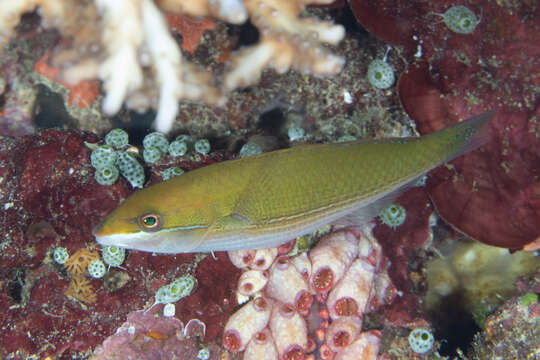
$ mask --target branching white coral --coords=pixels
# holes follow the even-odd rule
[[[214,17],[230,23],[240,24],[250,18],[253,24],[259,28],[261,34],[259,43],[238,52],[223,79],[223,90],[229,91],[256,83],[265,67],[272,67],[281,74],[293,68],[304,73],[323,75],[334,74],[342,68],[344,60],[324,49],[321,43],[336,44],[344,37],[344,27],[308,18],[298,18],[306,5],[311,3],[326,4],[332,0],[154,0],[70,0],[0,0],[0,46],[5,45],[13,34],[14,29],[23,13],[37,8],[43,20],[42,26],[57,28],[64,37],[73,39],[70,47],[56,51],[53,63],[61,68],[63,79],[73,83],[83,80],[98,78],[102,81],[105,92],[103,103],[103,113],[113,115],[119,111],[124,103],[128,108],[143,111],[151,107],[157,109],[155,126],[158,131],[167,132],[171,130],[178,111],[178,102],[182,100],[201,100],[210,105],[224,103],[222,92],[212,86],[213,80],[212,75],[201,71],[183,59],[177,43],[170,33],[162,11],[183,15]]]
[[[154,65],[155,76],[159,87],[159,103],[155,126],[157,131],[164,132],[169,131],[176,116],[178,111],[178,99],[183,98],[184,88],[181,80],[183,71],[182,64],[182,56],[178,47],[173,38],[171,37],[163,17],[152,1],[148,0],[142,0],[143,8],[143,27],[145,35],[145,41],[151,57],[151,61]]]
[[[261,39],[260,43],[241,51],[233,61],[233,67],[230,72],[225,75],[224,85],[226,89],[230,90],[255,83],[259,78],[260,74],[265,67],[271,66],[279,73],[284,73],[292,67],[302,72],[325,75],[339,72],[344,64],[344,59],[328,53],[320,46],[321,42],[336,44],[343,39],[345,32],[342,26],[319,21],[312,19],[298,19],[299,14],[304,8],[306,3],[329,3],[323,0],[315,1],[259,0],[244,0],[252,22],[261,30]]]
[[[130,91],[140,88],[143,82],[143,76],[137,55],[137,50],[142,43],[144,38],[143,29],[140,25],[141,19],[141,5],[138,1],[126,0],[109,1],[105,0],[95,0],[96,5],[102,16],[103,25],[102,40],[106,48],[106,60],[102,62],[99,71],[99,76],[103,83],[104,88],[107,94],[103,103],[103,109],[106,114],[112,115],[119,111],[125,98]]]

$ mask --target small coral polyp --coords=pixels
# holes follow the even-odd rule
[[[458,6],[452,6],[446,11],[442,14],[443,20],[446,26],[452,31],[456,33],[463,34],[470,34],[474,31],[476,27],[480,22],[480,21],[472,11],[468,8],[459,4]]]

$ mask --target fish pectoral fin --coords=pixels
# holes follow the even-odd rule
[[[228,231],[235,230],[249,226],[253,223],[246,217],[242,215],[235,213],[231,213],[230,215],[224,216],[219,218],[215,220],[208,230],[208,231],[213,233],[223,231]]]
[[[383,209],[392,203],[406,191],[416,184],[420,178],[421,178],[426,174],[422,173],[421,175],[415,177],[411,180],[396,189],[367,205],[362,206],[343,217],[332,222],[332,225],[341,227],[358,226],[364,225],[371,221],[378,216]]]

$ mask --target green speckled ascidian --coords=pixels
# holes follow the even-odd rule
[[[157,132],[153,132],[145,136],[143,140],[143,146],[145,149],[154,147],[155,148],[159,149],[160,152],[164,155],[168,153],[169,143],[168,141],[162,133]]]
[[[100,260],[98,259],[93,261],[88,265],[87,270],[91,277],[96,278],[102,278],[105,274],[107,270],[105,264]]]
[[[124,262],[125,258],[125,249],[114,246],[104,246],[102,250],[102,256],[103,260],[106,264],[110,266],[117,267],[121,265]]]
[[[165,285],[158,289],[155,296],[155,303],[172,303],[176,302],[185,297],[190,295],[193,289],[196,284],[196,278],[189,274],[187,274],[178,278],[169,284]]]
[[[101,185],[105,186],[114,184],[117,180],[119,176],[119,171],[117,167],[113,165],[104,165],[106,166],[99,167],[95,169],[95,180]]]
[[[105,143],[108,145],[117,149],[121,149],[126,147],[127,145],[128,147],[129,138],[127,132],[121,129],[112,129],[105,137]]]
[[[116,161],[116,164],[121,174],[125,179],[129,181],[133,188],[142,188],[145,180],[144,170],[142,166],[132,154],[124,151],[120,151],[122,152],[118,152],[118,157]]]
[[[442,16],[445,24],[450,30],[456,33],[463,34],[468,34],[472,33],[480,22],[477,18],[475,14],[468,8],[464,6],[459,5],[450,7]]]
[[[90,158],[91,158],[91,163],[94,168],[99,168],[107,166],[114,165],[116,161],[117,157],[117,153],[111,146],[107,145],[101,145],[92,151]]]
[[[394,229],[401,225],[405,222],[406,216],[406,211],[404,207],[398,204],[391,204],[385,208],[379,213],[379,217],[382,223]]]
[[[57,263],[62,265],[66,263],[69,258],[69,254],[67,249],[63,247],[58,247],[54,249],[53,254],[53,258]]]

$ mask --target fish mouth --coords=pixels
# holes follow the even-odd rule
[[[106,235],[99,235],[99,232],[95,232],[94,235],[96,240],[100,245],[105,246],[114,246],[124,248],[133,248],[133,240],[132,242],[133,237],[129,235],[122,234]]]
[[[101,246],[114,246],[129,249],[148,252],[168,254],[185,253],[197,252],[198,248],[203,240],[203,236],[207,228],[199,228],[181,231],[169,230],[165,229],[160,231],[151,233],[145,232],[119,233],[111,233],[103,230],[101,223],[95,229],[93,233],[96,240]]]

